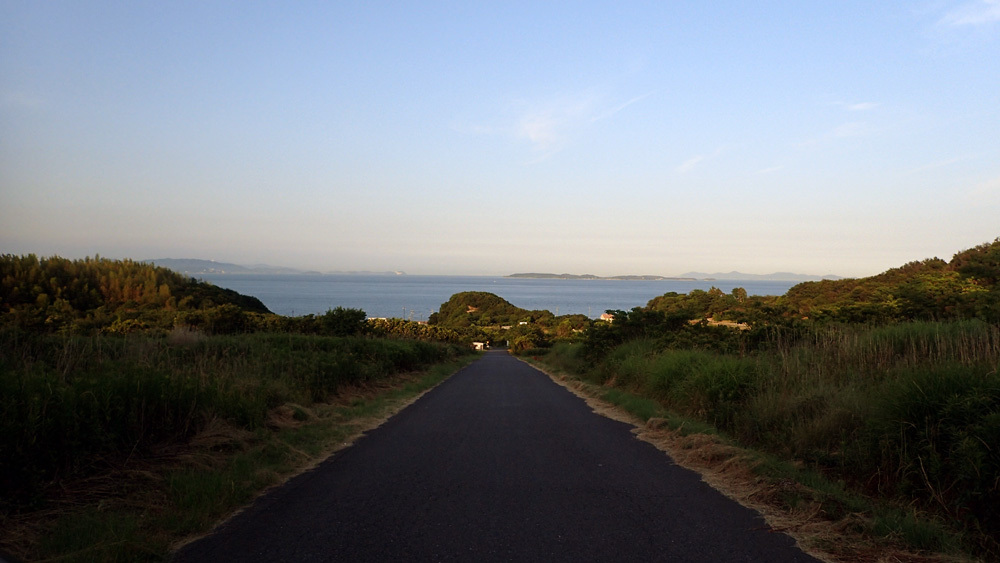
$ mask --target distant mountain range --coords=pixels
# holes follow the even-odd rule
[[[505,276],[511,278],[546,279],[616,280],[635,280],[652,281],[667,280],[676,281],[719,280],[768,281],[792,281],[796,282],[843,279],[841,276],[831,275],[820,276],[779,272],[765,275],[741,273],[736,271],[725,273],[718,273],[712,274],[700,272],[690,272],[674,277],[654,275],[625,275],[605,277],[588,274],[578,275],[574,274],[532,273],[516,273]]]
[[[219,274],[275,275],[298,274],[347,274],[370,275],[405,275],[405,272],[339,271],[330,271],[324,272],[283,267],[278,267],[261,264],[247,266],[210,260],[161,258],[146,260],[144,262],[167,268],[188,276]]]

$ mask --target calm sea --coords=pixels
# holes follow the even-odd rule
[[[751,295],[781,295],[798,282],[771,282],[735,280],[697,281],[638,281],[533,279],[475,276],[369,275],[264,275],[206,274],[199,277],[218,286],[256,297],[277,314],[293,316],[324,313],[337,306],[362,309],[371,317],[394,317],[424,321],[454,294],[465,291],[484,291],[496,294],[519,307],[530,310],[548,310],[556,314],[585,314],[594,319],[608,309],[626,310],[646,305],[649,300],[668,292],[687,293],[694,289],[707,290],[714,286],[728,293],[735,287],[742,287]]]

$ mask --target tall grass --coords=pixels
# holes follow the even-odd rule
[[[826,379],[841,377],[850,381],[878,379],[891,370],[945,362],[974,365],[997,360],[1000,347],[1000,327],[976,320],[967,320],[947,323],[919,322],[872,327],[862,327],[851,325],[834,325],[818,326],[806,331],[796,342],[774,336],[764,345],[765,349],[773,350],[780,360],[779,367],[787,374],[820,374]]]
[[[269,410],[286,403],[306,405],[328,398],[346,385],[368,384],[391,374],[419,369],[457,354],[457,348],[427,342],[280,334],[172,338],[140,336],[110,337],[38,336],[7,330],[0,332],[0,464],[0,510],[13,510],[37,500],[43,484],[64,476],[87,472],[87,466],[103,456],[125,459],[160,442],[184,439],[199,431],[207,421],[218,417],[249,430],[264,426]]]
[[[651,398],[673,411],[712,424],[747,445],[793,460],[805,461],[821,472],[850,484],[856,490],[941,514],[975,535],[986,553],[1000,554],[1000,412],[1000,327],[975,320],[949,323],[919,322],[876,327],[846,326],[813,327],[792,337],[776,332],[754,354],[741,356],[694,350],[665,349],[650,340],[633,341],[614,349],[592,369],[576,360],[580,348],[555,349],[550,356],[565,366],[579,365],[591,380]]]

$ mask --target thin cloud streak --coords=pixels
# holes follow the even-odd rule
[[[562,150],[572,136],[574,130],[587,121],[586,117],[591,111],[592,103],[590,99],[548,105],[547,107],[535,108],[525,112],[518,118],[514,130],[515,137],[527,141],[536,154],[536,158],[532,162],[541,161]]]
[[[852,112],[865,111],[869,111],[881,105],[880,103],[867,101],[865,102],[855,102],[851,103],[843,101],[835,101],[828,104],[831,106],[840,107]]]
[[[833,137],[842,138],[853,137],[866,134],[870,130],[866,122],[847,122],[835,128],[832,133]]]
[[[696,155],[690,158],[676,167],[675,170],[679,173],[684,174],[696,168],[706,161],[717,157],[722,153],[725,146],[721,146],[711,153],[709,154],[702,154]]]
[[[878,103],[870,102],[865,102],[848,105],[847,108],[851,111],[867,111],[873,109],[879,105]]]
[[[927,164],[909,171],[910,174],[918,173],[926,171],[950,166],[958,163],[975,159],[981,155],[975,154],[968,154]]]
[[[620,112],[628,107],[653,95],[653,91],[645,94],[635,97],[617,106],[606,112],[591,119],[591,122],[594,122],[609,118]]]
[[[951,27],[971,26],[976,27],[1000,22],[1000,0],[981,0],[974,2],[969,2],[950,12],[943,17],[940,21],[941,24]]]
[[[512,128],[514,137],[527,141],[538,155],[538,160],[543,160],[563,149],[565,145],[585,127],[599,121],[609,119],[629,107],[651,96],[653,91],[632,98],[601,113],[597,112],[598,100],[593,96],[584,96],[570,97],[560,101],[543,104],[534,104],[517,118]]]
[[[550,149],[559,142],[560,137],[558,130],[560,126],[560,122],[550,114],[546,113],[540,113],[536,114],[528,115],[522,117],[517,126],[517,134],[521,137],[527,139],[533,146],[537,150],[546,151]]]
[[[756,173],[761,175],[774,173],[780,171],[786,167],[783,165],[777,165],[779,166],[774,166],[762,169],[757,171]]]
[[[686,173],[698,166],[702,162],[707,158],[705,155],[696,155],[676,167],[675,170],[680,173]]]

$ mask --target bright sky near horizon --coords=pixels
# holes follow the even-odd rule
[[[781,2],[114,2],[0,1],[0,252],[71,257],[194,258],[325,270],[397,270],[426,274],[502,274],[527,271],[675,275],[688,271],[792,272],[866,277],[919,258],[944,257],[1000,236],[1000,0]]]

